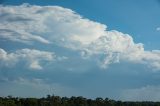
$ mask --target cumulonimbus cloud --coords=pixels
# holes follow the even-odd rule
[[[130,35],[114,30],[108,31],[106,25],[96,22],[90,20],[82,17],[82,16],[69,9],[58,6],[40,6],[24,4],[19,6],[6,6],[0,5],[0,18],[1,16],[0,25],[0,38],[18,42],[38,42],[48,44],[52,44],[53,43],[60,46],[77,51],[81,51],[83,56],[88,55],[88,56],[97,55],[104,55],[104,58],[100,65],[105,68],[110,64],[122,61],[134,62],[148,65],[154,69],[160,70],[160,51],[158,50],[149,51],[145,51],[142,43],[135,43],[133,39]],[[38,67],[38,62],[33,62],[32,66]]]

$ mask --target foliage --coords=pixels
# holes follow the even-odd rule
[[[99,98],[99,97],[93,100],[94,99],[87,99],[81,96],[77,97],[71,96],[73,97],[67,98],[69,97],[63,97],[47,95],[47,97],[45,98],[22,98],[9,96],[7,97],[0,97],[0,106],[160,106],[160,102],[153,102],[149,101],[139,102],[135,102],[117,101],[106,98],[107,99]]]

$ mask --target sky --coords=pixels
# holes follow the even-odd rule
[[[45,1],[41,0],[1,0],[0,3],[0,96],[5,96],[10,95],[22,97],[43,97],[49,94],[53,94],[61,96],[83,96],[87,98],[106,97],[117,100],[138,101],[158,101],[160,98],[160,44],[159,40],[160,38],[160,0],[152,0],[148,1],[144,0],[125,0],[121,1],[113,0],[48,0]]]

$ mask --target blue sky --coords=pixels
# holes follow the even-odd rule
[[[160,89],[160,51],[159,49],[160,45],[159,41],[160,37],[160,18],[160,0],[154,0],[150,1],[140,0],[131,1],[127,0],[120,1],[112,0],[78,0],[48,0],[44,2],[43,0],[13,0],[2,0],[0,8],[0,78],[0,95],[5,96],[9,95],[27,97],[41,97],[50,94],[54,94],[62,96],[82,96],[90,98],[101,97],[107,97],[118,100],[151,100],[156,101],[160,99],[159,93]]]

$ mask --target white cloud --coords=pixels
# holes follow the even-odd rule
[[[38,41],[42,43],[48,44],[51,43],[47,40],[39,36],[35,35],[22,31],[19,30],[15,28],[11,29],[13,30],[7,29],[5,29],[1,28],[0,31],[0,37],[3,39],[7,39],[13,41],[25,43],[29,43],[28,44],[32,42],[30,41]]]
[[[31,69],[40,69],[38,70],[42,69],[42,68],[38,62],[39,61],[35,61],[31,63],[30,66]]]
[[[101,65],[103,68],[107,67],[108,65],[112,63],[116,63],[122,61],[126,61],[131,62],[144,64],[152,68],[154,69],[152,70],[160,70],[160,50],[146,51],[145,51],[142,43],[134,43],[133,39],[130,35],[121,33],[122,32],[114,31],[107,31],[105,35],[96,40],[97,41],[92,42],[89,48],[93,54],[101,54],[106,55],[106,56],[102,62]]]
[[[59,46],[65,47],[73,50],[77,50],[81,52],[82,56],[87,57],[91,56],[104,55],[104,59],[100,62],[102,67],[105,68],[110,64],[119,62],[123,61],[134,62],[144,64],[157,70],[160,70],[160,57],[159,59],[160,51],[145,51],[142,43],[135,43],[130,35],[114,30],[110,31],[107,30],[107,26],[103,24],[86,19],[81,16],[73,11],[69,9],[57,6],[44,6],[28,5],[24,4],[19,6],[0,6],[0,18],[1,16],[0,25],[0,38],[14,41],[23,42],[31,42],[38,41],[42,43],[53,43]],[[29,67],[41,69],[38,61],[34,61]]]
[[[143,87],[134,89],[128,89],[123,91],[121,96],[123,97],[120,97],[124,100],[131,101],[159,101],[160,97],[160,86],[147,86]]]
[[[157,27],[156,30],[159,31],[160,31],[160,27]]]
[[[33,49],[25,49],[17,50],[16,52],[12,53],[7,53],[5,50],[1,49],[0,50],[0,66],[5,66],[10,67],[14,65],[19,62],[23,62],[24,60],[24,65],[25,67],[25,63],[30,69],[42,69],[41,62],[42,61],[53,61],[55,57],[54,53],[43,51],[41,51]]]
[[[17,6],[0,6],[0,14],[1,18],[0,23],[0,30],[1,32],[0,37],[6,39],[12,40],[13,41],[26,42],[37,41],[45,43],[54,42],[52,43],[57,43],[66,47],[72,48],[76,49],[78,45],[80,46],[91,43],[91,42],[95,40],[105,33],[106,26],[102,24],[88,20],[89,19],[84,19],[73,11],[69,9],[64,8],[57,6],[35,6],[29,5],[23,4],[25,5]]]

